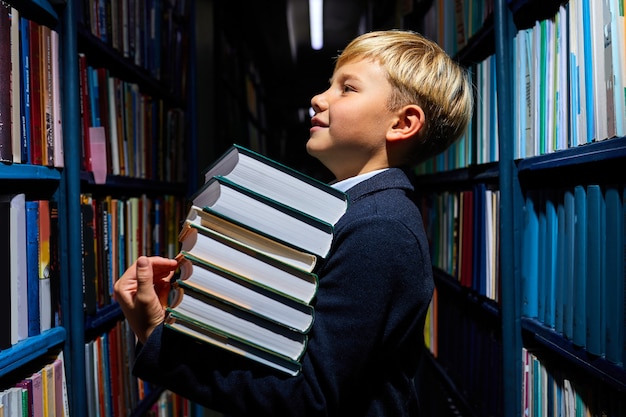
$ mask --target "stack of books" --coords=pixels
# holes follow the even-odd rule
[[[328,254],[332,242],[334,225],[345,212],[349,203],[346,195],[323,183],[238,145],[233,145],[223,156],[205,170],[205,182],[192,198],[192,204],[179,235],[182,250],[178,255],[180,274],[173,284],[173,292],[168,304],[166,326],[202,341],[233,352],[291,375],[297,375],[301,369],[300,361],[306,349],[308,333],[314,321],[314,310],[311,304],[319,285],[315,269],[318,261]]]

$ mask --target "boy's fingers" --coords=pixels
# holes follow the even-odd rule
[[[153,291],[153,274],[149,259],[145,256],[142,256],[137,259],[136,266],[137,285],[138,285],[137,291],[141,293],[146,290]]]

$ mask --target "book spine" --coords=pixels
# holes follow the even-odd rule
[[[7,89],[11,84],[11,74],[12,70],[11,61],[11,24],[9,8],[4,4],[0,4],[0,85],[5,86]],[[0,162],[13,162],[12,138],[11,131],[12,118],[11,107],[11,96],[10,91],[4,91],[0,96]]]
[[[22,163],[31,163],[30,145],[31,141],[31,109],[30,100],[31,102],[30,79],[31,75],[30,66],[30,50],[29,21],[20,17],[20,60],[22,73],[20,79],[21,83],[21,87],[20,91],[21,95],[21,154]]]

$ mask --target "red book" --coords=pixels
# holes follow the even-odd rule
[[[43,165],[43,154],[44,132],[42,122],[43,118],[42,114],[42,100],[43,96],[42,81],[42,64],[43,60],[41,44],[41,40],[39,24],[33,21],[29,21],[30,53],[30,90],[31,98],[30,102],[31,118],[31,142],[30,146],[31,150],[31,163],[34,165]]]

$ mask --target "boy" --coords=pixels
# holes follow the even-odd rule
[[[138,377],[161,385],[209,407],[232,415],[277,416],[402,416],[418,414],[418,400],[413,381],[422,350],[424,318],[434,289],[428,246],[419,211],[410,198],[412,186],[400,167],[429,157],[444,149],[461,135],[472,112],[472,91],[467,75],[437,45],[417,34],[405,31],[384,31],[364,34],[350,43],[338,58],[329,88],[311,100],[315,114],[312,119],[307,151],[322,162],[336,177],[335,187],[347,192],[350,198],[350,208],[337,224],[330,254],[318,269],[319,287],[314,306],[316,316],[302,364],[303,370],[297,377],[285,377],[224,352],[208,348],[163,330],[163,298],[176,263],[170,259],[140,257],[115,284],[116,297],[141,343],[133,370]]]

